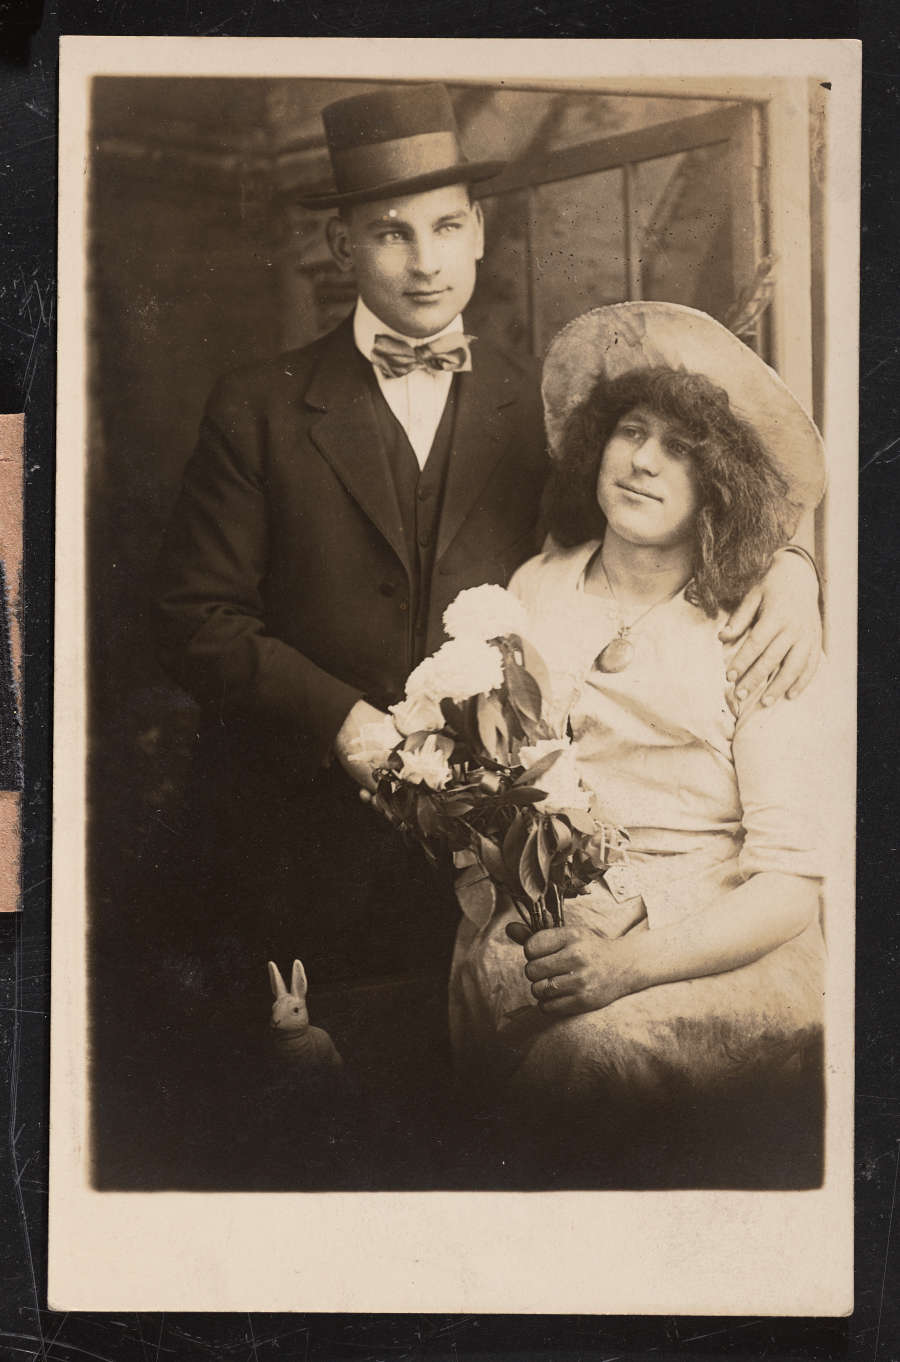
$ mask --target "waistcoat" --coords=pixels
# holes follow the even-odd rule
[[[425,640],[428,627],[427,613],[446,475],[452,448],[457,400],[457,384],[454,379],[425,466],[421,469],[406,433],[378,389],[373,396],[380,438],[393,474],[394,485],[406,538],[411,569],[409,604],[409,670],[425,655]]]

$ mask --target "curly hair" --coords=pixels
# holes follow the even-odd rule
[[[642,405],[664,419],[678,421],[691,441],[699,495],[692,580],[686,591],[687,599],[713,617],[721,609],[732,610],[764,575],[775,551],[789,541],[796,526],[800,508],[789,500],[788,486],[752,426],[732,412],[727,393],[701,374],[659,367],[629,371],[612,381],[601,375],[584,401],[570,415],[564,428],[560,451],[545,490],[542,509],[543,526],[561,547],[571,547],[603,535],[607,521],[597,502],[597,477],[605,448],[621,416]]]

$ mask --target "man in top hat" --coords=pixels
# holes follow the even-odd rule
[[[469,188],[499,171],[499,162],[467,161],[461,153],[450,98],[442,85],[387,88],[335,102],[322,114],[336,183],[334,192],[305,199],[309,207],[338,209],[328,228],[329,246],[341,270],[354,271],[359,295],[353,315],[309,346],[222,378],[211,395],[163,552],[159,616],[162,661],[210,715],[229,792],[213,832],[233,858],[224,889],[232,914],[217,904],[218,927],[280,959],[303,955],[314,981],[409,973],[445,965],[455,922],[450,893],[438,893],[425,868],[358,798],[371,767],[354,759],[354,738],[401,696],[409,670],[441,643],[443,610],[462,588],[506,580],[534,550],[538,508],[547,468],[537,368],[465,333],[462,314],[471,297],[483,248],[483,215]],[[791,653],[778,686],[801,683],[819,643],[815,574],[796,557],[780,562],[766,585],[764,609],[739,667],[758,664],[743,685],[766,678]],[[759,604],[758,598],[732,624],[740,633]]]

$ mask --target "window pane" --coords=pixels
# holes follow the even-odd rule
[[[476,335],[489,336],[506,347],[526,352],[531,351],[531,323],[529,301],[529,195],[525,190],[481,199],[485,220],[485,256],[479,267],[477,287],[471,304],[466,310],[466,324]]]
[[[729,177],[728,144],[723,142],[641,163],[635,167],[632,209],[643,297],[691,305],[723,320],[735,298]]]
[[[534,253],[536,315],[536,351],[541,354],[557,331],[572,318],[593,307],[623,300],[627,295],[625,256],[623,173],[616,168],[537,187],[534,193],[536,214]]]

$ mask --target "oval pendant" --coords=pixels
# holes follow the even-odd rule
[[[599,670],[605,673],[619,673],[628,667],[634,657],[634,648],[628,637],[616,637],[601,651],[596,660],[596,664]]]

